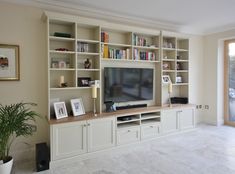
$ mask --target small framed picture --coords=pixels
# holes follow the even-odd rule
[[[16,81],[20,80],[20,71],[19,54],[19,45],[12,45],[0,44],[0,81]]]
[[[55,114],[57,119],[59,119],[63,118],[68,117],[67,110],[65,104],[65,102],[55,102],[54,105]]]
[[[170,70],[171,68],[170,62],[163,62],[162,66],[163,68],[163,70]]]
[[[66,68],[66,62],[64,61],[59,61],[58,65],[60,69],[61,68]]]
[[[167,84],[171,82],[171,80],[169,75],[163,75],[162,78],[162,82],[163,84]]]
[[[176,83],[182,83],[183,81],[181,76],[177,76],[176,79]]]
[[[71,99],[71,103],[72,111],[74,116],[77,116],[85,114],[85,111],[82,100],[81,98],[77,99]]]
[[[89,81],[91,81],[91,78],[89,77],[79,77],[78,80],[78,87],[88,87],[89,85]]]

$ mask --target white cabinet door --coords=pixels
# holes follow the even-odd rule
[[[86,136],[87,138],[86,131],[86,121],[80,121],[82,122],[77,122],[60,124],[56,124],[51,126],[50,134],[51,136],[51,153],[52,161],[69,157],[76,156],[76,155],[86,153],[87,151]]]
[[[179,110],[180,116],[180,129],[183,129],[181,130],[185,129],[194,128],[195,126],[194,110],[195,109],[184,109],[180,111]]]
[[[177,110],[173,109],[171,110],[162,111],[161,115],[162,131],[165,134],[175,132],[179,130],[179,114]]]
[[[138,126],[139,127],[134,127],[126,128],[118,129],[117,132],[117,145],[119,145],[131,143],[135,142],[140,141],[140,127]]]
[[[161,129],[160,124],[156,123],[152,123],[154,124],[141,125],[141,139],[145,139],[152,138],[156,137],[160,135]]]
[[[87,121],[88,135],[88,152],[91,152],[112,147],[115,145],[115,118],[105,118],[103,119],[96,119]]]

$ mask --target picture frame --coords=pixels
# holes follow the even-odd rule
[[[170,62],[163,62],[162,66],[163,70],[170,70],[171,69],[171,65]]]
[[[72,99],[70,100],[73,114],[73,116],[78,116],[86,114],[85,113],[84,104],[83,106],[82,98],[77,98],[79,99]]]
[[[162,83],[165,84],[171,83],[171,80],[169,75],[163,75],[162,78]]]
[[[0,81],[19,81],[20,79],[20,72],[19,55],[19,45],[14,45],[0,44]]]
[[[78,87],[88,87],[89,85],[90,80],[91,82],[91,78],[89,77],[78,77]]]
[[[63,118],[68,117],[67,111],[66,107],[65,102],[55,102],[54,105],[55,114],[57,119],[59,119]]]
[[[176,83],[182,83],[183,81],[182,76],[177,76],[176,79]]]

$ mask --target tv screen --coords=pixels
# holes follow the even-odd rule
[[[106,67],[108,68],[104,68],[104,102],[112,101],[115,102],[127,102],[131,101],[152,100],[153,98],[153,69],[145,68],[120,68]]]

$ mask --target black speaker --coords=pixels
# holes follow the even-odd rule
[[[171,103],[174,104],[188,104],[188,98],[186,97],[171,97]]]
[[[46,143],[39,143],[37,144],[36,145],[36,171],[38,172],[42,171],[50,169],[49,168],[49,149]]]

